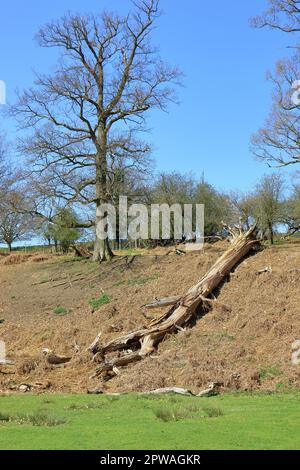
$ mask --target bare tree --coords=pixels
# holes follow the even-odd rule
[[[7,204],[1,203],[0,206],[0,242],[8,245],[10,252],[12,249],[12,244],[16,241],[20,241],[25,240],[31,237],[32,233],[32,227],[30,223],[30,220],[27,215],[14,212],[11,209]]]
[[[275,74],[269,74],[269,78],[273,84],[274,88],[272,109],[264,125],[252,139],[252,149],[255,155],[260,159],[265,160],[270,167],[274,164],[281,166],[286,166],[300,162],[299,105],[300,105],[299,92],[299,71],[300,45],[298,41],[295,46],[296,52],[293,57],[280,61],[277,65]],[[296,0],[268,0],[268,8],[263,14],[252,19],[252,26],[260,28],[267,27],[289,33],[300,33],[300,1]]]
[[[106,12],[101,15],[68,15],[45,26],[38,34],[39,45],[46,48],[53,47],[61,49],[62,53],[56,73],[51,76],[37,75],[35,87],[24,92],[19,98],[17,105],[12,108],[12,114],[20,118],[21,126],[34,129],[31,136],[22,140],[19,150],[32,157],[33,171],[48,182],[55,198],[62,198],[69,202],[77,201],[88,206],[93,205],[97,214],[81,226],[94,227],[103,217],[97,211],[102,204],[110,201],[109,186],[110,159],[122,158],[124,167],[141,165],[150,150],[149,145],[138,139],[137,133],[145,129],[145,113],[154,107],[165,111],[168,103],[175,100],[173,84],[178,82],[179,74],[178,70],[167,65],[161,60],[156,49],[151,46],[150,38],[154,23],[159,15],[158,0],[133,1],[133,10],[125,17]],[[113,256],[108,239],[102,240],[96,235],[94,259],[102,261]]]
[[[288,235],[292,235],[300,231],[300,186],[296,185],[293,189],[292,193],[289,198],[285,201],[283,211],[283,222],[287,227]]]
[[[234,209],[236,213],[236,218],[238,222],[244,226],[246,230],[249,230],[251,226],[255,223],[255,216],[254,218],[256,203],[255,194],[251,192],[247,193],[232,192],[230,195],[230,200]]]
[[[190,203],[194,202],[197,183],[193,175],[174,172],[168,173],[164,172],[157,175],[150,188],[150,199],[151,203],[166,203],[170,206],[177,203],[182,205],[186,203]]]
[[[7,184],[7,176],[8,172],[6,160],[7,148],[7,144],[5,134],[0,132],[0,198],[4,197],[3,196],[3,193]]]
[[[283,203],[284,199],[283,196],[284,182],[282,176],[274,173],[273,174],[264,176],[258,184],[257,184],[255,192],[256,194],[254,216],[260,229],[263,233],[268,235],[271,244],[274,244],[274,236],[276,225],[282,222],[283,218]]]
[[[0,165],[1,171],[0,175],[2,175],[3,165],[4,161],[5,149],[5,139],[3,134],[1,132],[0,135]]]
[[[256,27],[262,28],[263,27],[268,27],[290,33],[295,33],[300,32],[300,1],[296,0],[268,0],[269,7],[263,14],[252,19],[252,24]]]
[[[204,228],[205,236],[212,237],[220,235],[223,231],[223,226],[224,222],[229,225],[232,221],[232,208],[228,196],[216,190],[217,189],[202,178],[196,189],[196,197],[195,199],[198,204],[204,204],[205,223]]]
[[[251,145],[251,149],[255,156],[259,159],[266,162],[270,166],[285,166],[300,163],[300,104],[298,80],[300,76],[300,53],[298,52],[291,58],[278,62],[275,74],[269,74],[269,79],[274,86],[272,109],[264,125],[252,138]]]

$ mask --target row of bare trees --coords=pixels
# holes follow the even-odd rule
[[[142,203],[148,206],[152,204],[168,204],[171,208],[173,204],[180,204],[183,209],[184,204],[205,204],[205,236],[210,240],[225,237],[224,224],[242,224],[246,230],[255,223],[260,228],[261,236],[273,243],[276,232],[291,234],[300,233],[300,186],[287,184],[282,176],[278,173],[269,174],[261,178],[252,191],[245,193],[227,193],[217,190],[202,177],[199,181],[192,174],[164,173],[141,179],[127,177],[112,186],[116,206],[118,195],[130,194],[129,202]],[[11,248],[13,242],[29,238],[43,238],[51,245],[60,246],[63,251],[68,251],[71,244],[83,239],[91,240],[93,236],[93,228],[84,230],[86,214],[83,214],[77,204],[61,206],[56,204],[55,198],[49,200],[44,192],[36,199],[31,199],[38,189],[31,180],[32,188],[26,187],[26,195],[22,198],[23,182],[18,186],[18,172],[7,174],[7,166],[0,165],[1,172],[0,183],[2,194],[0,206],[0,242],[5,243]],[[162,238],[153,242],[141,241],[142,246],[182,242],[184,238],[179,240],[174,238],[173,221],[171,217],[171,239],[167,241]],[[6,152],[2,151],[2,163]]]
[[[210,184],[203,178],[199,181],[192,176],[175,173],[159,175],[150,189],[150,201],[158,203],[166,202],[171,205],[177,202],[181,203],[204,204],[205,214],[204,234],[207,239],[211,239],[228,236],[226,230],[224,232],[224,225],[240,224],[248,231],[253,224],[258,226],[262,238],[273,244],[276,234],[292,235],[300,233],[300,184],[287,182],[279,172],[263,175],[251,191],[245,192],[229,192],[219,191]]]
[[[0,143],[0,180],[1,202],[1,225],[0,239],[10,246],[14,241],[30,235],[31,231],[45,234],[50,241],[64,240],[72,230],[74,240],[80,237],[83,230],[93,231],[95,237],[94,260],[103,261],[113,256],[109,241],[98,238],[95,228],[102,216],[97,209],[105,203],[117,203],[119,196],[125,194],[134,202],[178,203],[193,202],[204,203],[206,208],[205,236],[213,236],[222,232],[222,219],[228,222],[238,216],[244,218],[247,225],[251,219],[257,220],[263,232],[273,240],[276,225],[284,223],[290,231],[298,231],[297,217],[291,214],[299,193],[297,188],[292,191],[283,218],[282,213],[282,181],[273,175],[264,178],[252,195],[230,197],[219,192],[205,181],[199,182],[186,175],[170,174],[160,175],[149,183],[152,168],[151,147],[144,139],[149,112],[154,109],[165,111],[169,104],[176,101],[176,89],[180,82],[180,71],[164,62],[152,42],[152,32],[160,15],[159,0],[132,0],[132,8],[126,16],[105,12],[99,15],[67,15],[44,26],[37,35],[38,44],[44,48],[55,48],[58,52],[58,63],[52,75],[37,73],[34,86],[19,94],[17,102],[9,108],[9,114],[18,121],[23,136],[12,146],[25,164],[16,171],[8,173],[4,158],[8,154],[3,136]],[[298,77],[299,48],[296,44],[294,57],[279,63],[275,74],[269,75],[275,86],[273,109],[264,128],[253,138],[253,150],[256,156],[272,164],[287,165],[300,162],[299,106],[291,101],[292,86]],[[258,27],[268,26],[296,34],[299,30],[299,2],[288,0],[269,0],[270,8],[264,15],[252,21]]]
[[[13,170],[9,160],[9,148],[4,134],[0,132],[0,243],[6,243],[11,252],[13,242],[25,240],[33,234],[33,226],[30,215],[28,213],[16,211],[14,207],[15,204],[21,196],[17,189],[16,185],[18,177],[17,172]]]
[[[289,190],[287,193],[287,186],[283,177],[277,173],[272,173],[262,177],[253,190],[248,193],[231,194],[231,201],[238,214],[243,225],[248,229],[254,222],[260,230],[262,238],[267,239],[273,244],[276,232],[287,235],[293,235],[300,232],[300,186],[296,184],[292,186],[288,185]]]

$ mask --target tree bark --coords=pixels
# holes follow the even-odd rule
[[[94,341],[92,351],[93,355],[102,361],[101,365],[96,371],[94,377],[100,376],[104,373],[114,371],[115,368],[124,366],[130,363],[139,361],[153,352],[160,341],[168,334],[173,334],[189,324],[192,319],[199,313],[208,302],[206,299],[222,282],[235,266],[247,255],[254,245],[261,242],[255,238],[256,228],[255,226],[245,233],[241,229],[237,228],[230,230],[233,238],[229,248],[216,262],[203,278],[184,295],[163,315],[158,319],[151,322],[148,327],[130,333],[113,340],[103,346],[100,345],[100,339]],[[132,350],[128,353],[111,360],[105,360],[105,354],[129,349]]]
[[[114,256],[114,255],[110,247],[110,244],[108,239],[104,240],[98,238],[96,233],[96,239],[94,244],[93,261],[100,262],[100,263],[104,261],[111,260]]]
[[[114,257],[112,250],[111,250],[107,232],[108,228],[107,226],[106,229],[107,238],[105,239],[100,238],[97,232],[97,225],[99,221],[98,211],[101,205],[108,202],[107,187],[107,133],[104,122],[99,126],[96,147],[97,147],[96,164],[96,229],[93,258],[93,261],[101,262],[110,260]]]
[[[87,258],[87,259],[92,257],[92,254],[86,247],[77,245],[72,245],[72,249],[74,250],[75,254],[75,256],[82,258]]]
[[[271,245],[274,245],[274,233],[272,224],[269,224],[269,229],[270,241]]]

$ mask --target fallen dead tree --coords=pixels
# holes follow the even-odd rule
[[[217,395],[220,393],[220,387],[224,384],[220,383],[213,382],[209,384],[208,388],[197,393],[194,393],[193,391],[177,387],[171,387],[161,388],[153,390],[141,392],[135,392],[136,394],[143,395],[161,395],[176,394],[184,396],[195,397],[209,397]],[[87,391],[88,394],[103,394],[107,396],[115,396],[126,395],[128,392],[110,393],[104,393],[102,389],[96,388],[96,389]]]
[[[203,390],[198,393],[194,393],[190,390],[185,389],[176,387],[171,387],[163,388],[152,390],[148,392],[141,392],[141,394],[146,395],[152,395],[173,394],[177,394],[186,396],[203,397],[208,397],[218,395],[219,393],[220,387],[223,385],[220,383],[211,382],[213,383],[210,383],[207,389]]]
[[[72,357],[68,357],[55,354],[53,351],[47,348],[43,348],[42,350],[42,354],[46,357],[46,361],[50,364],[53,365],[61,365],[67,363],[71,361]]]
[[[159,299],[155,299],[155,301],[153,303],[144,305],[143,307],[149,309],[154,309],[169,306],[174,305],[181,300],[181,296],[174,296],[174,297]]]
[[[104,345],[100,345],[100,333],[89,348],[89,350],[93,355],[94,362],[101,363],[92,377],[108,376],[109,377],[119,374],[119,368],[138,361],[151,354],[167,334],[173,334],[187,326],[196,315],[201,313],[205,307],[210,301],[208,298],[230,273],[233,268],[247,255],[254,245],[258,244],[260,241],[256,239],[256,227],[254,226],[245,233],[241,228],[237,227],[228,230],[232,237],[231,244],[227,251],[220,257],[212,267],[201,280],[185,294],[179,298],[156,300],[155,306],[167,305],[172,305],[161,317],[153,321],[146,327],[117,338]],[[118,352],[118,356],[111,359],[107,359],[107,354]],[[124,355],[120,355],[120,351],[124,351]],[[154,307],[153,303],[150,308]]]
[[[73,248],[76,257],[90,259],[92,256],[92,254],[86,247],[78,245],[72,245],[72,250]]]

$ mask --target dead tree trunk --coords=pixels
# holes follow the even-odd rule
[[[253,246],[260,242],[255,237],[256,228],[255,226],[245,233],[239,228],[235,228],[230,230],[232,237],[231,245],[227,251],[221,256],[203,278],[184,295],[176,300],[174,305],[161,317],[151,322],[147,328],[135,331],[111,341],[102,347],[100,344],[100,336],[94,341],[89,349],[94,355],[95,360],[101,360],[101,365],[97,369],[93,377],[101,376],[101,374],[109,372],[118,373],[118,367],[125,366],[130,363],[139,361],[153,352],[160,341],[168,334],[175,333],[189,323],[196,313],[200,311],[201,307],[207,302],[206,298],[217,288],[236,265],[247,255]],[[105,354],[123,350],[130,350],[122,356],[109,360],[105,359]]]
[[[77,245],[72,245],[72,249],[74,250],[76,258],[77,257],[82,258],[86,258],[88,259],[92,257],[93,255],[93,254],[89,252],[89,250],[85,247]]]

